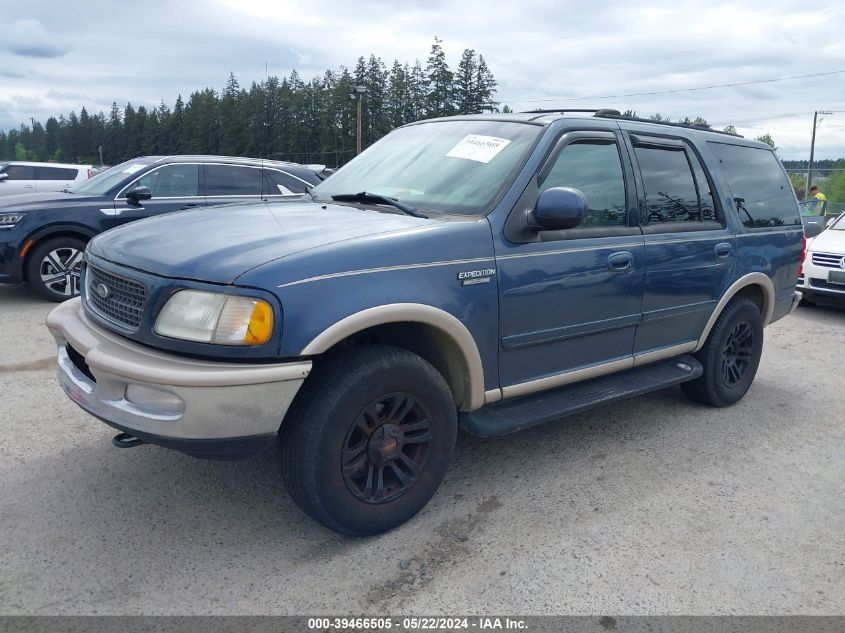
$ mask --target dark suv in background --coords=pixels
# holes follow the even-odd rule
[[[41,194],[37,193],[7,196],[0,199],[0,282],[11,283],[28,282],[39,294],[52,301],[63,301],[79,293],[79,268],[86,243],[93,236],[116,226],[139,219],[179,210],[223,204],[257,202],[263,199],[276,200],[298,196],[327,177],[329,171],[320,165],[303,166],[298,164],[257,159],[213,156],[149,156],[134,159],[111,168],[63,192]]]

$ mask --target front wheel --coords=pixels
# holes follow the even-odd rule
[[[705,370],[698,379],[682,383],[681,387],[685,394],[693,400],[716,407],[728,406],[740,400],[747,392],[755,377],[761,357],[763,341],[763,330],[762,317],[758,308],[749,298],[737,297],[730,302],[716,321],[703,347],[696,355]]]
[[[70,237],[59,237],[37,244],[28,257],[26,273],[27,281],[38,294],[51,301],[60,302],[77,296],[80,291],[79,285],[82,260],[86,244],[81,239]]]
[[[457,430],[456,407],[449,388],[440,373],[422,358],[405,350],[384,346],[368,346],[345,351],[317,366],[304,385],[281,427],[280,436],[283,475],[289,494],[305,512],[331,529],[344,534],[362,536],[384,532],[408,520],[424,507],[441,483],[453,452]]]

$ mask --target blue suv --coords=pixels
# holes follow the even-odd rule
[[[458,427],[481,437],[499,436],[612,401],[678,384],[692,400],[719,407],[736,403],[750,388],[761,357],[764,327],[790,313],[801,297],[794,289],[803,255],[803,235],[797,200],[782,166],[768,145],[694,127],[641,121],[606,110],[579,117],[553,112],[445,118],[407,125],[392,132],[297,202],[175,213],[111,230],[89,242],[82,270],[82,297],[60,304],[46,321],[58,344],[59,381],[71,400],[120,432],[113,440],[119,447],[156,444],[202,457],[239,458],[279,445],[283,478],[293,499],[311,516],[337,532],[362,536],[391,529],[418,513],[436,491],[450,462]]]
[[[275,161],[214,156],[149,156],[137,158],[112,168],[61,192],[23,194],[0,197],[0,283],[28,283],[40,295],[52,301],[63,301],[78,294],[80,266],[85,245],[91,237],[110,228],[142,218],[183,209],[237,203],[257,202],[263,199],[276,200],[305,193],[306,189],[321,182],[328,174],[323,166],[306,166]]]

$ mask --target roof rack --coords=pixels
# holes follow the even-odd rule
[[[713,129],[709,125],[699,122],[695,122],[687,124],[679,122],[659,121],[623,115],[618,110],[606,108],[602,109],[568,109],[539,109],[522,112],[526,114],[553,114],[576,113],[592,113],[594,117],[609,118],[613,119],[631,121],[678,127],[689,129],[695,129],[741,138],[745,138],[737,133]]]
[[[620,114],[614,110],[604,110],[595,112],[594,116],[599,117],[639,122],[678,127],[689,129],[695,129],[725,135],[740,138],[744,138],[742,135],[732,132],[714,129],[707,124],[699,122],[687,123],[663,121],[658,121],[637,117],[625,116]]]
[[[568,108],[566,109],[539,109],[521,112],[527,114],[546,114],[569,113],[594,113],[594,116],[613,115],[620,115],[619,110],[609,109],[574,109]]]

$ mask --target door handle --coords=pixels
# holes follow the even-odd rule
[[[633,254],[627,251],[621,251],[610,254],[607,259],[607,266],[609,270],[616,272],[622,272],[628,270],[632,267],[634,258],[633,259]]]
[[[715,254],[717,258],[723,259],[729,256],[732,251],[732,244],[723,242],[715,245],[714,250]]]

